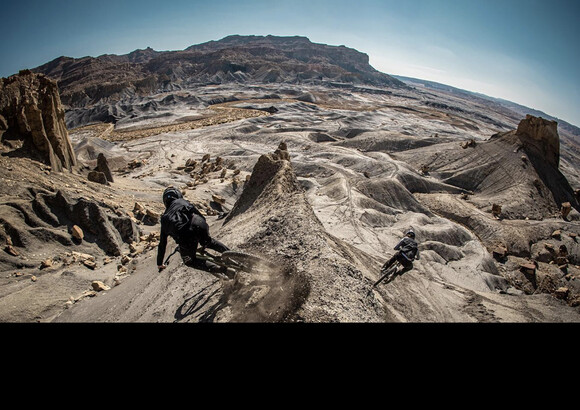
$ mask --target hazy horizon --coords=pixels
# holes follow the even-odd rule
[[[315,43],[346,46],[367,54],[371,65],[380,72],[432,81],[506,100],[532,108],[580,127],[580,89],[577,78],[580,54],[576,41],[580,36],[580,26],[576,21],[580,11],[580,2],[569,0],[542,1],[538,0],[412,0],[404,1],[384,0],[336,1],[320,0],[279,2],[258,0],[216,0],[212,2],[175,0],[165,2],[124,0],[95,2],[56,0],[47,3],[34,0],[4,6],[3,40],[0,44],[0,77],[7,77],[25,68],[34,68],[61,56],[77,58],[107,54],[124,54],[149,47],[159,51],[178,50],[231,35],[303,36]]]

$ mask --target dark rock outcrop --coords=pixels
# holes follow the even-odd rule
[[[72,171],[77,164],[76,157],[71,144],[65,122],[65,113],[61,102],[57,83],[46,76],[41,74],[35,74],[28,70],[23,70],[19,74],[6,78],[2,78],[0,82],[0,139],[6,148],[12,151],[12,155],[27,156],[41,161],[51,166],[53,171],[61,171],[65,169]]]
[[[112,173],[108,164],[108,162],[106,158],[103,153],[99,153],[97,159],[97,167],[96,165],[95,171],[101,172],[105,175],[106,181],[110,182],[114,182],[113,179]]]
[[[41,249],[49,250],[52,254],[57,255],[68,249],[73,249],[94,254],[97,248],[106,255],[120,256],[124,246],[132,242],[137,241],[140,233],[139,229],[128,215],[119,214],[104,204],[97,201],[84,198],[73,199],[67,194],[60,190],[54,193],[39,189],[30,188],[28,198],[16,199],[0,205],[0,241],[11,244],[22,254],[26,254],[32,263],[34,250]],[[0,257],[0,268],[6,269],[10,266],[22,264],[20,260]],[[82,232],[82,243],[78,242],[79,236],[72,233],[78,229]]]
[[[93,170],[88,173],[87,177],[89,181],[99,183],[104,185],[108,185],[107,177],[104,173],[99,171]]]

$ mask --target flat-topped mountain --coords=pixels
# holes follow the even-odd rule
[[[88,105],[137,95],[142,96],[158,91],[170,91],[194,85],[220,84],[230,82],[251,82],[268,83],[277,82],[302,83],[341,82],[380,86],[407,87],[404,83],[373,68],[369,63],[368,55],[344,46],[335,46],[313,43],[306,37],[248,36],[233,35],[219,40],[191,46],[181,51],[156,51],[150,48],[134,51],[125,55],[107,55],[80,58],[60,57],[33,70],[58,80],[63,104],[75,107],[84,107]]]

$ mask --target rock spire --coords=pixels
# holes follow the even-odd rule
[[[50,165],[54,171],[72,170],[77,164],[76,157],[68,133],[65,122],[65,113],[60,98],[57,83],[44,75],[33,73],[29,70],[22,70],[18,74],[5,78],[0,79],[0,140],[3,144],[5,149],[12,151],[18,150],[19,154],[31,157]]]

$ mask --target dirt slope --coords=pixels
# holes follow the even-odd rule
[[[235,282],[223,282],[206,273],[187,268],[178,262],[171,263],[169,269],[161,274],[156,273],[152,254],[139,261],[137,267],[140,275],[134,275],[106,294],[73,307],[58,317],[55,321],[203,321],[226,322],[236,321],[377,322],[416,322],[577,321],[577,313],[563,308],[560,302],[547,295],[526,296],[510,289],[505,279],[498,275],[488,253],[477,245],[477,239],[460,226],[434,227],[433,236],[445,236],[445,243],[434,240],[423,243],[421,259],[416,269],[377,289],[367,297],[371,284],[378,278],[377,271],[381,261],[326,232],[323,225],[317,217],[294,173],[287,151],[278,149],[275,154],[261,154],[243,192],[233,206],[230,214],[225,220],[215,220],[212,227],[217,237],[232,247],[256,254],[278,263],[281,269],[261,278],[247,277]],[[479,264],[481,270],[472,270],[472,264]]]

